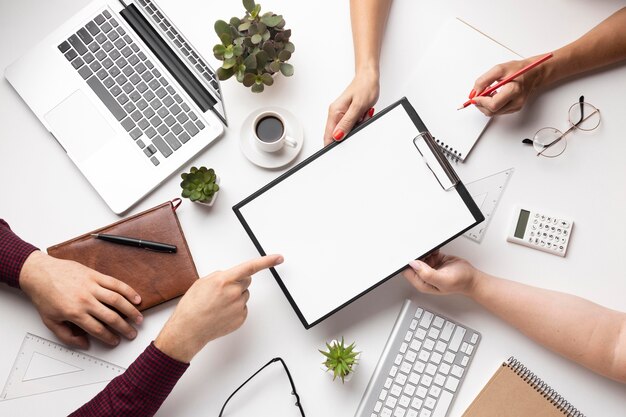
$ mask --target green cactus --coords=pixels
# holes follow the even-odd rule
[[[293,66],[287,62],[291,57],[295,50],[294,44],[290,42],[291,30],[284,28],[285,22],[282,15],[277,15],[272,12],[261,13],[261,6],[253,0],[243,0],[243,4],[246,10],[246,15],[242,18],[232,17],[229,22],[219,20],[215,22],[214,29],[221,42],[213,47],[213,52],[215,57],[224,63],[217,71],[218,79],[226,80],[233,76],[241,83],[255,92],[263,92],[265,87],[273,84],[273,75],[280,72],[285,76],[292,76],[294,72]]]
[[[192,201],[207,202],[211,200],[216,192],[219,191],[219,186],[216,182],[216,175],[214,169],[208,169],[203,166],[197,169],[195,166],[190,169],[190,172],[181,174],[182,181],[180,185],[182,189],[181,197],[188,198]]]
[[[326,342],[327,351],[319,350],[324,356],[326,358],[323,364],[328,370],[333,372],[333,380],[339,377],[343,383],[348,375],[353,371],[353,367],[357,364],[357,358],[360,352],[355,351],[355,342],[345,347],[343,336],[340,342],[336,342],[331,345]]]

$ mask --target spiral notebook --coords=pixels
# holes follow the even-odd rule
[[[512,60],[518,60],[522,57],[461,19],[453,18],[443,25],[428,48],[422,55],[410,81],[403,91],[429,128],[442,150],[450,159],[464,161],[491,119],[472,107],[461,110],[456,110],[465,101],[477,78],[495,65]]]
[[[537,417],[585,417],[585,416],[547,384],[517,360],[512,357],[500,367],[461,417],[526,417],[530,416]]]

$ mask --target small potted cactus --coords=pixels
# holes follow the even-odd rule
[[[291,30],[284,28],[285,24],[283,17],[272,12],[261,13],[261,6],[253,0],[243,0],[243,4],[246,10],[246,15],[242,18],[232,17],[229,22],[219,20],[215,22],[214,29],[221,42],[213,47],[214,57],[223,62],[217,73],[219,80],[226,80],[234,75],[237,81],[250,88],[252,92],[259,93],[264,91],[265,86],[271,86],[274,82],[274,75],[280,72],[287,77],[292,76],[294,71],[293,66],[287,62],[295,50],[294,44],[290,42]]]
[[[182,189],[181,197],[188,198],[192,201],[209,206],[212,206],[215,201],[219,188],[219,178],[213,169],[208,169],[203,166],[197,169],[195,166],[190,169],[190,172],[181,174],[182,181],[180,185]]]
[[[359,362],[361,352],[355,351],[355,342],[346,347],[342,336],[341,342],[333,339],[330,343],[326,342],[326,350],[318,350],[326,358],[323,363],[325,371],[330,375],[332,374],[333,381],[338,378],[344,383],[351,379]]]

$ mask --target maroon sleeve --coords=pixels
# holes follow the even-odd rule
[[[22,240],[12,232],[9,226],[4,220],[0,219],[0,282],[3,282],[13,287],[19,288],[19,277],[23,264],[32,252],[38,250],[36,247]]]
[[[190,365],[171,358],[162,352],[151,343],[146,349],[123,374],[112,380],[97,396],[70,415],[71,417],[96,416],[100,417],[109,416],[133,416],[137,417],[152,416],[156,413],[179,379]]]

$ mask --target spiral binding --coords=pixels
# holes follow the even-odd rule
[[[458,163],[462,157],[462,153],[458,152],[454,149],[446,144],[435,137],[433,137],[433,138],[439,147],[446,157],[446,158],[452,162]]]
[[[506,366],[508,367],[545,398],[561,412],[567,417],[586,417],[583,413],[576,409],[572,404],[567,401],[557,392],[535,374],[527,368],[519,361],[513,357],[510,357],[507,361]]]

